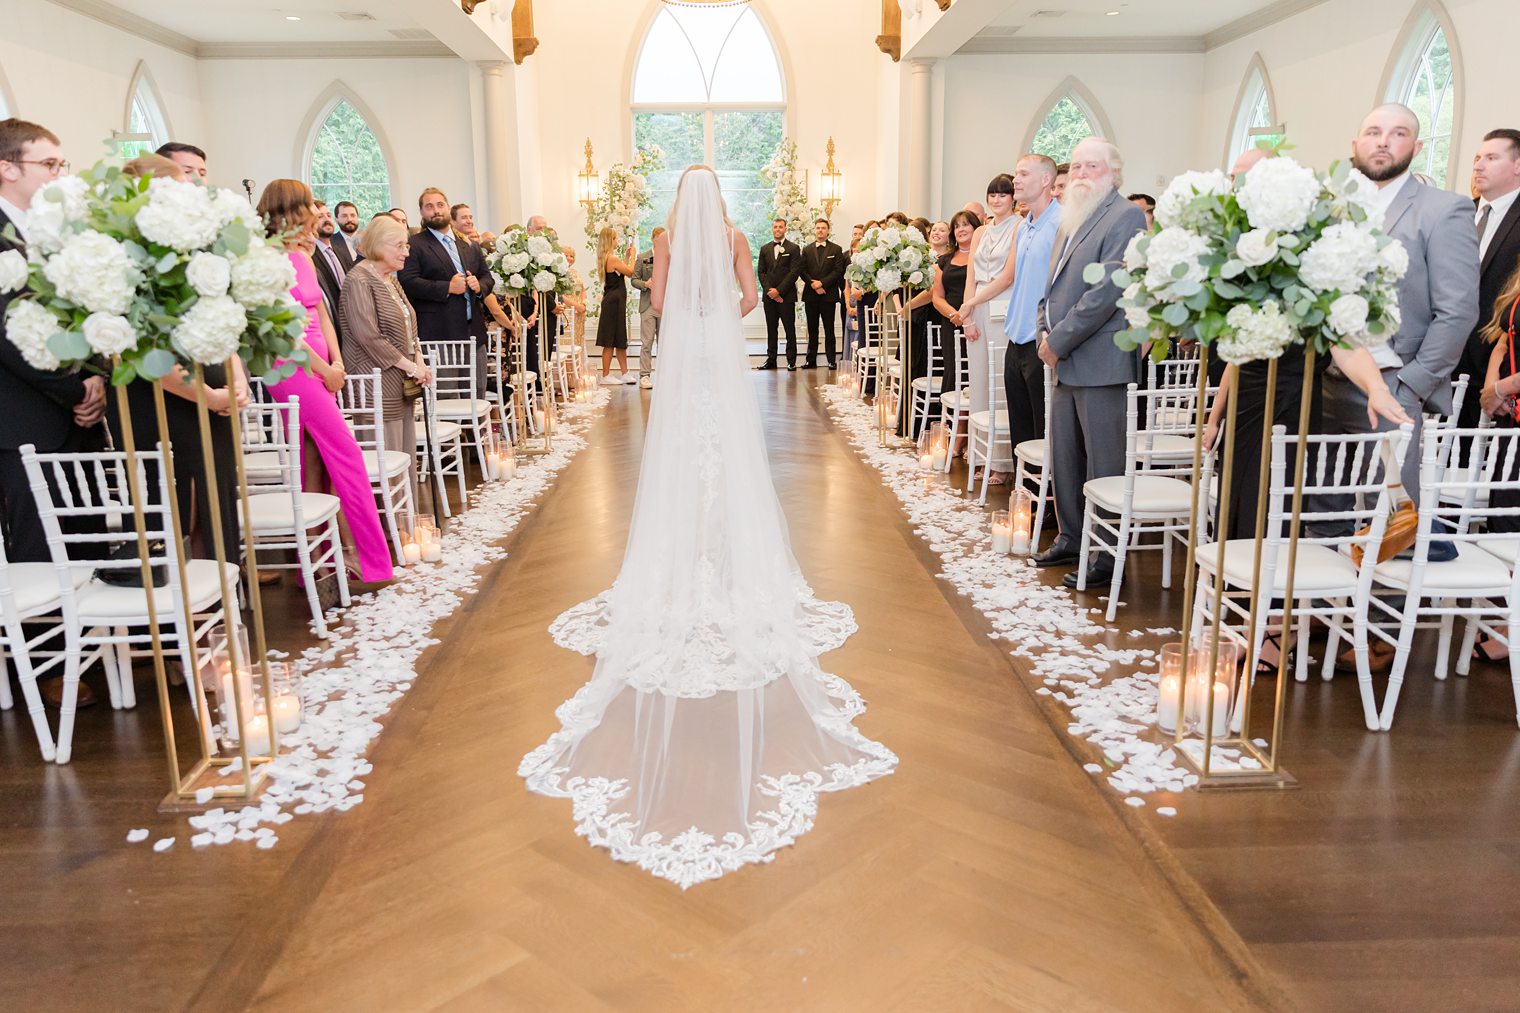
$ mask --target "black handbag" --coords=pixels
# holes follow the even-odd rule
[[[138,565],[129,567],[101,567],[94,570],[94,577],[101,582],[112,586],[134,588],[143,588],[142,567]],[[118,545],[106,558],[110,562],[138,561],[138,545],[135,539]],[[165,587],[168,582],[167,564],[159,564],[151,566],[151,577],[154,587]],[[161,538],[148,543],[149,555],[160,556],[165,552],[165,543]]]

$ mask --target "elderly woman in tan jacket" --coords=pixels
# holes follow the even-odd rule
[[[415,313],[395,275],[407,261],[409,238],[406,227],[393,219],[378,215],[369,225],[358,245],[363,260],[356,262],[344,281],[340,306],[340,320],[349,375],[368,374],[377,368],[381,370],[386,449],[406,452],[413,458],[409,474],[414,500],[417,495],[415,457],[417,443],[414,406],[421,388],[434,380],[424,361],[419,343]]]

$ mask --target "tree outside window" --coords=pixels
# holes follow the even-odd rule
[[[1074,147],[1085,138],[1099,133],[1081,106],[1069,95],[1061,98],[1050,110],[1035,135],[1032,147],[1034,153],[1046,155],[1058,163],[1069,162]]]
[[[315,197],[326,202],[330,207],[343,200],[351,201],[358,207],[361,222],[392,207],[389,169],[375,134],[358,110],[346,100],[340,100],[320,126],[312,152],[308,178]]]

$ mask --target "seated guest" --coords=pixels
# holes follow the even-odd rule
[[[332,325],[327,315],[310,252],[315,240],[316,213],[310,188],[300,180],[283,179],[270,182],[261,196],[257,209],[265,222],[268,237],[282,239],[298,280],[290,293],[307,311],[304,339],[309,353],[308,363],[268,390],[280,403],[299,396],[300,420],[304,441],[302,484],[307,491],[331,491],[340,498],[345,529],[346,556],[357,555],[359,579],[369,582],[388,580],[394,576],[389,546],[381,526],[367,465],[334,395],[344,384],[345,370]]]
[[[367,375],[377,368],[381,370],[385,448],[406,453],[410,459],[408,477],[415,503],[417,499],[415,468],[415,401],[433,378],[422,357],[415,314],[396,276],[405,265],[410,248],[406,229],[386,216],[367,229],[359,245],[364,259],[356,266],[342,292],[340,315],[346,339],[346,362],[356,375]]]
[[[204,150],[192,144],[171,141],[162,145],[157,149],[156,154],[173,162],[183,170],[185,180],[198,185],[206,185],[207,177],[207,158]]]
[[[419,207],[425,228],[414,237],[406,265],[400,270],[399,279],[416,312],[418,332],[422,342],[473,340],[476,346],[476,396],[483,397],[486,391],[485,363],[488,349],[486,331],[487,312],[481,301],[492,292],[493,282],[479,247],[467,241],[461,242],[451,227],[449,198],[438,188],[426,188],[419,198]]]

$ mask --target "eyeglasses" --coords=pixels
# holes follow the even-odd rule
[[[17,160],[12,164],[33,165],[39,165],[45,168],[50,175],[57,176],[68,172],[72,166],[68,160],[53,158],[41,160]]]

